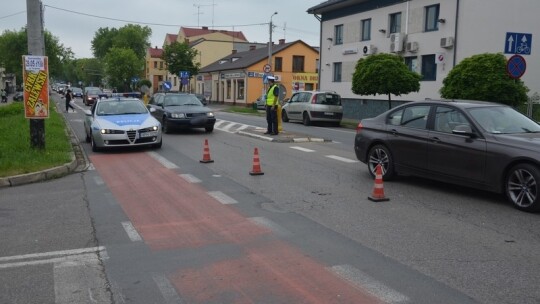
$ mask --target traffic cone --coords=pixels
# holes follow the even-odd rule
[[[260,162],[259,157],[258,148],[254,148],[253,168],[249,173],[251,175],[264,175],[264,174],[261,170]]]
[[[379,163],[376,168],[375,181],[374,187],[373,190],[372,195],[368,197],[368,199],[375,202],[387,201],[390,199],[385,197],[384,192],[383,180],[382,173],[382,167]]]
[[[211,163],[215,161],[211,159],[210,154],[209,148],[208,141],[209,140],[205,139],[203,153],[203,159],[199,161],[202,163]]]

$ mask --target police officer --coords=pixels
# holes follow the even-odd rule
[[[269,75],[268,79],[269,83],[269,87],[266,93],[266,117],[268,126],[267,127],[267,131],[263,134],[278,135],[278,126],[277,115],[279,99],[279,86],[275,82],[275,77]]]

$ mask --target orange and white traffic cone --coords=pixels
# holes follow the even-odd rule
[[[375,182],[373,190],[372,195],[368,197],[368,199],[375,202],[387,201],[390,199],[385,197],[384,190],[383,182],[382,169],[382,165],[378,164],[375,171],[376,171],[375,178]]]
[[[210,154],[209,148],[208,141],[209,140],[205,139],[203,153],[203,159],[199,161],[202,163],[211,163],[215,161],[211,159]]]
[[[254,148],[253,168],[249,173],[251,175],[261,175],[265,174],[261,171],[261,167],[259,157],[258,148]]]

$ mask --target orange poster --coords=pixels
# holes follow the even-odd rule
[[[25,117],[30,119],[49,118],[49,91],[48,77],[49,79],[48,70],[48,58],[45,56],[23,56],[23,68],[24,90]]]

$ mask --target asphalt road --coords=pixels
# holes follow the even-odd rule
[[[91,153],[87,143],[82,144],[92,165],[88,171],[48,182],[0,190],[0,232],[6,241],[0,252],[0,303],[92,303],[92,299],[99,299],[98,303],[224,303],[241,302],[276,303],[539,303],[540,295],[537,285],[540,280],[538,215],[518,212],[497,195],[413,178],[402,178],[384,185],[388,202],[374,203],[366,199],[374,185],[365,166],[355,160],[352,145],[353,130],[284,124],[287,131],[332,138],[335,142],[278,143],[235,133],[238,129],[255,131],[265,125],[264,118],[218,112],[216,117],[224,122],[212,133],[190,131],[164,135],[163,149]],[[65,115],[78,138],[83,139],[81,105],[77,112]],[[251,176],[255,147],[259,150],[263,176]],[[201,164],[204,139],[209,141],[212,164]]]

